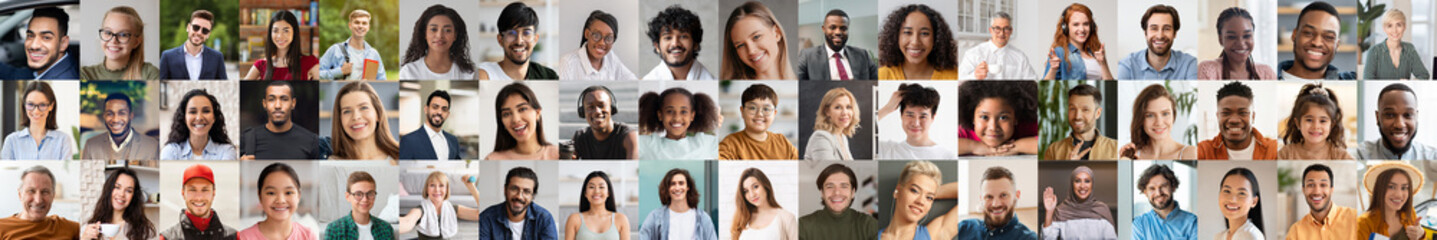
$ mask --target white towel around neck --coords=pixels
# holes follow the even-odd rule
[[[433,202],[427,200],[422,202],[421,207],[423,214],[418,225],[417,231],[427,236],[437,236],[448,239],[457,235],[458,231],[456,211],[453,205],[448,201],[443,201],[443,205],[437,209]],[[444,215],[439,215],[439,212],[448,213]]]

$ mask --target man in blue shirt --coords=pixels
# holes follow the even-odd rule
[[[332,80],[350,80],[369,79],[386,80],[385,71],[382,58],[377,50],[365,41],[367,33],[370,29],[371,15],[367,10],[357,9],[349,14],[348,26],[352,35],[344,41],[336,43],[329,47],[320,59],[319,72],[320,78]],[[375,64],[370,67],[376,68],[375,75],[368,78],[364,78],[366,64],[366,60],[374,60]]]
[[[1184,80],[1197,79],[1197,59],[1190,55],[1172,50],[1173,40],[1181,25],[1177,10],[1171,6],[1159,4],[1147,9],[1141,20],[1141,26],[1145,33],[1147,48],[1133,53],[1119,63],[1115,76],[1118,80],[1171,80],[1175,79]]]
[[[554,221],[550,213],[545,209],[532,203],[538,188],[537,175],[532,169],[525,167],[516,167],[507,173],[504,186],[505,202],[491,206],[482,211],[479,218],[481,240],[558,240]]]
[[[962,221],[959,225],[958,239],[967,240],[1032,240],[1037,239],[1037,234],[1018,221],[1014,212],[1014,208],[1020,196],[1021,192],[1016,189],[1016,185],[1013,175],[1007,168],[997,166],[989,168],[984,172],[980,192],[985,209],[983,219],[969,219]]]
[[[1170,197],[1179,185],[1179,181],[1172,170],[1165,165],[1154,164],[1143,172],[1137,186],[1140,192],[1145,195],[1152,206],[1153,210],[1135,217],[1132,224],[1132,240],[1159,239],[1195,239],[1197,234],[1197,217],[1190,212],[1179,209],[1177,203]]]

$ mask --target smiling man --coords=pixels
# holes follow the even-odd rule
[[[209,11],[201,9],[193,11],[188,23],[184,28],[188,38],[181,46],[166,50],[161,54],[159,67],[160,79],[203,80],[226,80],[227,76],[223,54],[217,50],[204,46],[211,34],[214,26],[214,15]]]
[[[877,66],[872,59],[868,50],[848,45],[850,19],[845,11],[838,9],[833,9],[826,14],[821,26],[825,44],[801,50],[800,57],[801,61],[797,69],[797,75],[800,80],[877,80]]]
[[[700,18],[692,12],[677,5],[673,5],[663,10],[648,22],[649,29],[646,34],[650,39],[654,48],[653,52],[662,59],[662,63],[656,66],[643,77],[644,80],[717,80],[717,77],[707,70],[697,59],[703,37],[703,31]]]
[[[987,169],[983,172],[979,193],[984,216],[980,219],[968,219],[960,222],[958,239],[965,240],[1030,240],[1037,239],[1038,235],[1019,221],[1016,216],[1015,209],[1021,194],[1017,187],[1015,179],[1011,171],[1004,167],[996,166]]]
[[[81,159],[96,159],[105,160],[128,159],[158,159],[159,144],[156,138],[137,133],[130,124],[136,118],[132,108],[133,104],[130,97],[122,93],[109,93],[103,103],[103,111],[101,116],[108,134],[97,135],[86,140],[82,154]]]
[[[19,68],[0,63],[0,78],[7,80],[24,80],[28,79],[47,80],[76,80],[80,78],[77,56],[71,56],[68,51],[70,40],[68,33],[69,16],[64,10],[54,7],[46,7],[33,10],[31,17],[23,30],[26,68]]]
[[[1426,160],[1437,159],[1437,148],[1418,142],[1414,139],[1418,129],[1418,100],[1414,90],[1406,84],[1394,83],[1383,88],[1378,95],[1377,111],[1375,111],[1378,127],[1381,134],[1381,139],[1365,141],[1353,149],[1351,154],[1357,159],[1390,160]]]
[[[638,134],[627,125],[614,121],[613,117],[618,111],[614,94],[608,88],[601,85],[594,85],[583,90],[579,97],[580,108],[576,110],[589,126],[575,132],[572,138],[574,149],[574,154],[577,159],[638,159]]]
[[[480,240],[555,240],[559,237],[552,216],[545,208],[533,203],[538,187],[537,175],[532,169],[525,167],[517,167],[508,171],[504,185],[504,196],[506,201],[491,206],[482,211],[479,218],[480,230]]]
[[[0,218],[0,239],[78,239],[80,228],[78,223],[70,221],[58,216],[48,216],[52,206],[56,192],[54,175],[46,168],[42,166],[34,166],[23,171],[20,176],[20,185],[17,191],[22,211],[8,218]]]
[[[1281,71],[1278,79],[1309,80],[1327,79],[1332,80],[1356,80],[1356,73],[1352,71],[1342,71],[1337,67],[1330,65],[1341,42],[1342,23],[1339,14],[1335,7],[1323,1],[1317,1],[1309,4],[1300,11],[1295,30],[1291,32],[1293,60],[1282,61],[1277,68]]]
[[[990,40],[971,48],[963,53],[959,68],[960,80],[980,79],[1011,80],[1025,80],[1040,78],[1035,73],[1025,54],[1020,50],[1009,45],[1009,41],[1014,31],[1011,16],[1005,12],[996,12],[990,20],[989,25]]]
[[[565,80],[637,80],[637,78],[619,58],[619,56],[611,52],[618,38],[618,21],[613,15],[599,10],[594,10],[586,20],[580,44],[580,48],[562,56],[557,67],[560,67],[559,78]]]
[[[1043,155],[1043,160],[1115,160],[1119,158],[1117,150],[1118,145],[1115,139],[1101,135],[1097,127],[1097,120],[1103,115],[1103,97],[1101,91],[1092,85],[1081,84],[1067,91],[1067,119],[1071,134],[1063,139],[1054,142],[1049,145]]]
[[[1182,24],[1176,8],[1168,5],[1156,5],[1147,9],[1141,20],[1141,24],[1146,40],[1147,48],[1133,53],[1119,63],[1114,73],[1116,78],[1120,80],[1184,80],[1197,79],[1197,59],[1188,54],[1172,50],[1173,41]]]
[[[686,169],[675,168],[668,171],[662,179],[658,189],[659,200],[663,207],[652,210],[645,219],[639,230],[639,240],[718,240],[712,219],[699,205],[700,201],[700,189],[697,182]]]
[[[325,229],[324,239],[346,239],[369,240],[395,239],[394,229],[388,222],[373,215],[370,212],[378,196],[374,178],[366,172],[358,171],[350,174],[347,181],[345,199],[350,203],[351,209],[349,214],[330,223]]]
[[[822,203],[824,207],[804,216],[799,219],[799,239],[806,239],[874,240],[879,233],[878,223],[874,216],[854,210],[851,206],[860,185],[852,169],[842,164],[831,164],[820,172],[815,182],[822,195]]]
[[[400,151],[400,159],[444,160],[455,159],[461,159],[463,150],[459,144],[456,136],[442,129],[450,113],[451,96],[446,91],[440,90],[434,90],[429,96],[423,109],[424,123],[420,129],[401,136]]]
[[[557,80],[558,76],[555,71],[538,63],[531,61],[533,51],[539,40],[538,26],[540,18],[534,10],[522,2],[515,1],[506,6],[501,12],[497,21],[497,27],[500,31],[496,38],[500,46],[503,46],[504,59],[497,62],[484,62],[479,65],[480,71],[475,75],[482,80]]]
[[[1219,135],[1211,139],[1202,141],[1198,145],[1198,159],[1209,160],[1277,160],[1278,141],[1274,139],[1265,137],[1251,125],[1255,118],[1256,112],[1252,111],[1253,101],[1253,92],[1249,87],[1236,80],[1225,85],[1217,91],[1217,118],[1220,129]]]
[[[183,184],[181,195],[184,200],[184,208],[181,213],[180,222],[174,226],[160,233],[163,238],[169,240],[200,239],[225,239],[229,240],[236,239],[237,230],[222,224],[212,206],[216,191],[213,172],[209,167],[203,164],[195,164],[185,169],[182,180]]]
[[[319,76],[323,79],[346,79],[350,80],[369,79],[385,80],[386,76],[382,57],[375,48],[364,40],[370,30],[372,15],[368,11],[361,9],[355,9],[348,16],[348,25],[351,35],[345,41],[333,44],[320,59],[319,70]],[[366,67],[371,67],[375,69],[375,75],[365,79]],[[366,64],[367,61],[375,61],[372,65]]]
[[[1180,209],[1177,203],[1172,197],[1179,185],[1179,181],[1174,173],[1167,165],[1154,164],[1143,171],[1136,186],[1140,193],[1144,195],[1152,207],[1151,211],[1142,214],[1134,218],[1132,224],[1132,240],[1179,239],[1197,239],[1197,217],[1193,213]]]
[[[1287,232],[1289,239],[1347,239],[1356,236],[1358,212],[1352,208],[1334,205],[1331,199],[1334,184],[1332,171],[1328,166],[1321,164],[1313,164],[1304,169],[1302,177],[1301,188],[1305,201],[1310,209],[1309,213],[1290,226]]]
[[[266,159],[321,159],[321,155],[319,138],[316,134],[294,123],[293,118],[295,108],[297,103],[300,99],[296,96],[294,87],[289,81],[270,81],[266,87],[262,97],[266,123],[260,126],[253,126],[244,130],[241,137],[242,160]]]

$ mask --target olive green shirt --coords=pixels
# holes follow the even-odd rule
[[[829,239],[840,240],[875,240],[879,234],[879,227],[876,218],[859,212],[851,208],[846,208],[842,214],[834,214],[825,207],[799,218],[799,240]]]
[[[81,78],[87,80],[159,80],[159,69],[154,65],[147,62],[143,64],[141,71],[141,78],[137,79],[131,78],[124,78],[125,70],[115,71],[111,71],[105,68],[103,61],[102,63],[90,66],[85,66],[81,67]]]

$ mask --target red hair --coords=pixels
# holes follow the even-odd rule
[[[1073,14],[1080,12],[1088,16],[1090,24],[1090,28],[1088,36],[1089,38],[1080,49],[1090,52],[1103,46],[1098,37],[1098,29],[1097,25],[1092,23],[1093,13],[1087,6],[1077,3],[1073,3],[1065,9],[1056,27],[1055,33],[1053,38],[1054,40],[1050,49],[1060,47],[1066,47],[1070,40],[1069,35],[1065,28]],[[1065,63],[1067,54],[1063,53],[1058,55]]]

